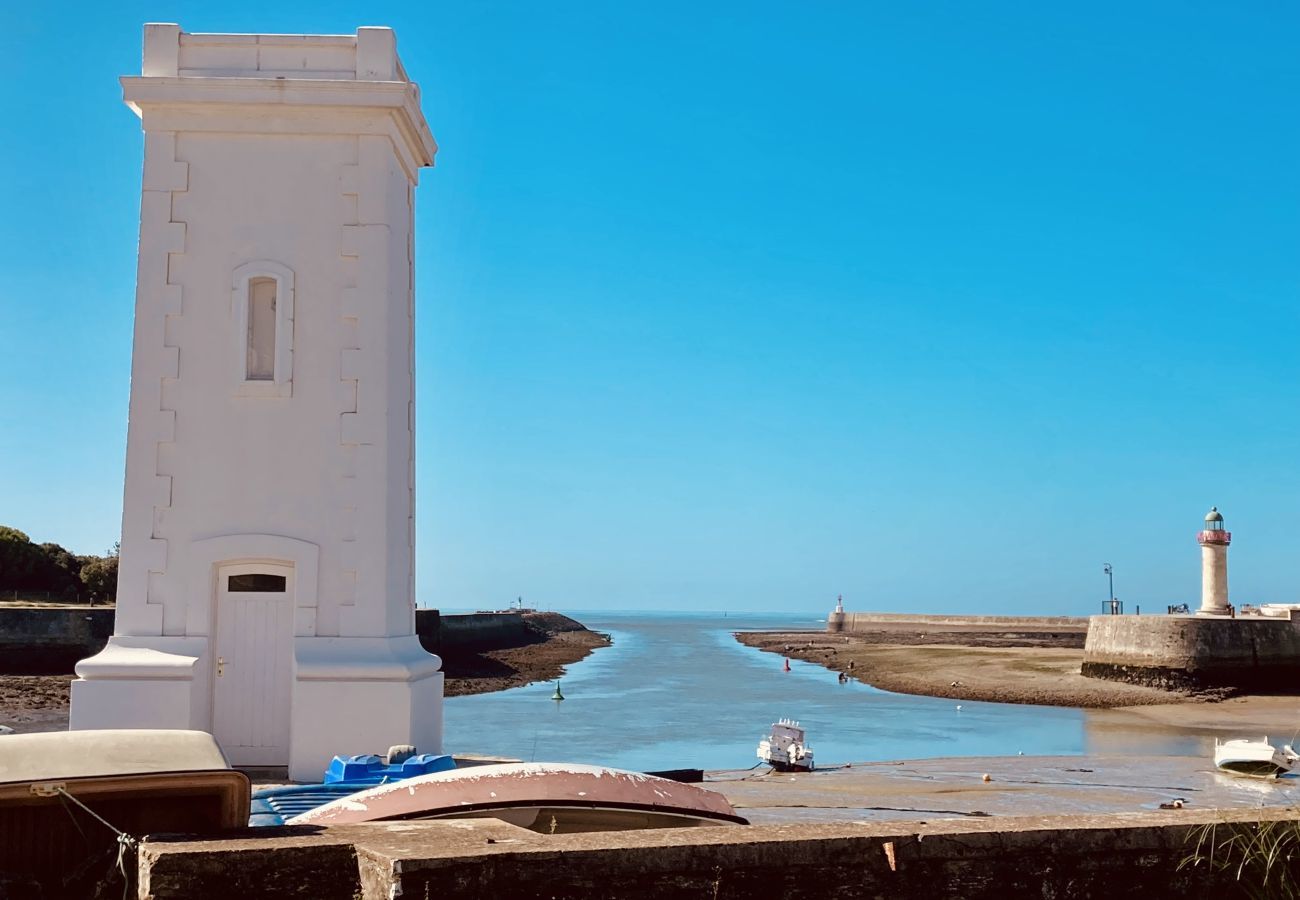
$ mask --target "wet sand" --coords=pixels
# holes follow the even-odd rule
[[[70,684],[75,675],[0,675],[0,724],[6,725],[18,732],[38,732],[67,730]]]
[[[875,634],[864,640],[855,635],[798,632],[792,633],[737,633],[737,641],[763,650],[822,665],[883,690],[956,699],[1078,707],[1091,710],[1089,721],[1092,728],[1229,737],[1266,736],[1283,743],[1300,737],[1300,696],[1260,695],[1227,696],[1222,692],[1189,694],[1082,677],[1079,671],[1083,649],[1052,645],[1052,640],[952,633],[927,636],[912,644],[905,633]],[[1008,645],[1020,639],[1038,646]]]
[[[1042,645],[1035,639],[1025,638],[1036,645],[1009,645],[1004,637],[976,634],[945,633],[938,644],[925,635],[923,641],[908,642],[908,633],[890,633],[888,644],[851,635],[796,633],[737,633],[737,641],[759,649],[822,665],[884,690],[957,699],[1092,708],[1106,708],[1170,703],[1192,699],[1191,695],[1173,693],[1152,688],[1086,678],[1079,673],[1083,652],[1081,648]]]
[[[1179,756],[1143,757],[1026,757],[1012,756],[870,762],[818,770],[812,773],[710,772],[705,786],[724,794],[740,813],[756,824],[863,821],[926,821],[931,819],[1075,815],[1184,809],[1193,810],[1294,806],[1300,799],[1300,779],[1287,777],[1273,781],[1237,778],[1217,772],[1207,758]]]
[[[1141,729],[1148,731],[1173,731],[1221,738],[1268,737],[1275,745],[1300,741],[1300,696],[1280,695],[1241,695],[1214,702],[1187,702],[1117,708],[1096,711],[1091,714],[1090,722],[1094,728]]]

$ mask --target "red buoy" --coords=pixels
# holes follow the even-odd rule
[[[784,661],[784,671],[788,672],[791,671],[790,663],[787,657]]]

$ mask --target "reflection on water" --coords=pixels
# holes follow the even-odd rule
[[[1194,729],[1176,729],[1143,722],[1126,721],[1103,710],[1091,710],[1086,712],[1084,752],[1090,754],[1136,756],[1166,755],[1199,756],[1212,761],[1215,735],[1209,732],[1199,732]],[[1219,737],[1224,737],[1223,732],[1218,732]]]
[[[450,698],[445,702],[446,748],[450,751],[602,764],[633,769],[749,767],[755,763],[754,747],[771,722],[783,716],[798,719],[806,726],[821,767],[840,762],[956,756],[1104,753],[1201,754],[1205,738],[1091,723],[1089,712],[1068,708],[970,702],[888,693],[854,682],[840,685],[832,671],[795,660],[786,674],[780,657],[742,646],[730,634],[737,629],[824,629],[817,618],[767,615],[613,614],[578,613],[576,617],[593,629],[612,633],[614,645],[571,667],[563,683],[565,702],[552,702],[553,684],[537,684],[494,694]]]

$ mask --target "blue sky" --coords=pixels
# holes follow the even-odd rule
[[[117,75],[138,72],[141,22],[178,21],[188,31],[351,32],[359,24],[392,24],[442,150],[418,191],[418,601],[451,608],[525,601],[558,608],[828,609],[840,592],[851,609],[1090,614],[1107,595],[1102,562],[1114,563],[1120,599],[1152,610],[1199,597],[1198,521],[1213,502],[1234,532],[1230,585],[1235,602],[1300,601],[1295,532],[1300,506],[1300,118],[1300,7],[1282,3],[969,4],[569,3],[27,3],[6,14],[5,134],[0,159],[9,180],[0,238],[5,378],[0,383],[0,521],[82,552],[102,552],[119,534],[142,143],[136,118],[121,104]]]

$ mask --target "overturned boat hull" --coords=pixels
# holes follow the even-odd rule
[[[721,795],[692,785],[612,768],[571,764],[522,763],[480,766],[422,776],[356,793],[290,819],[288,824],[328,825],[390,820],[461,818],[495,818],[543,833],[567,833],[650,828],[748,824]]]

